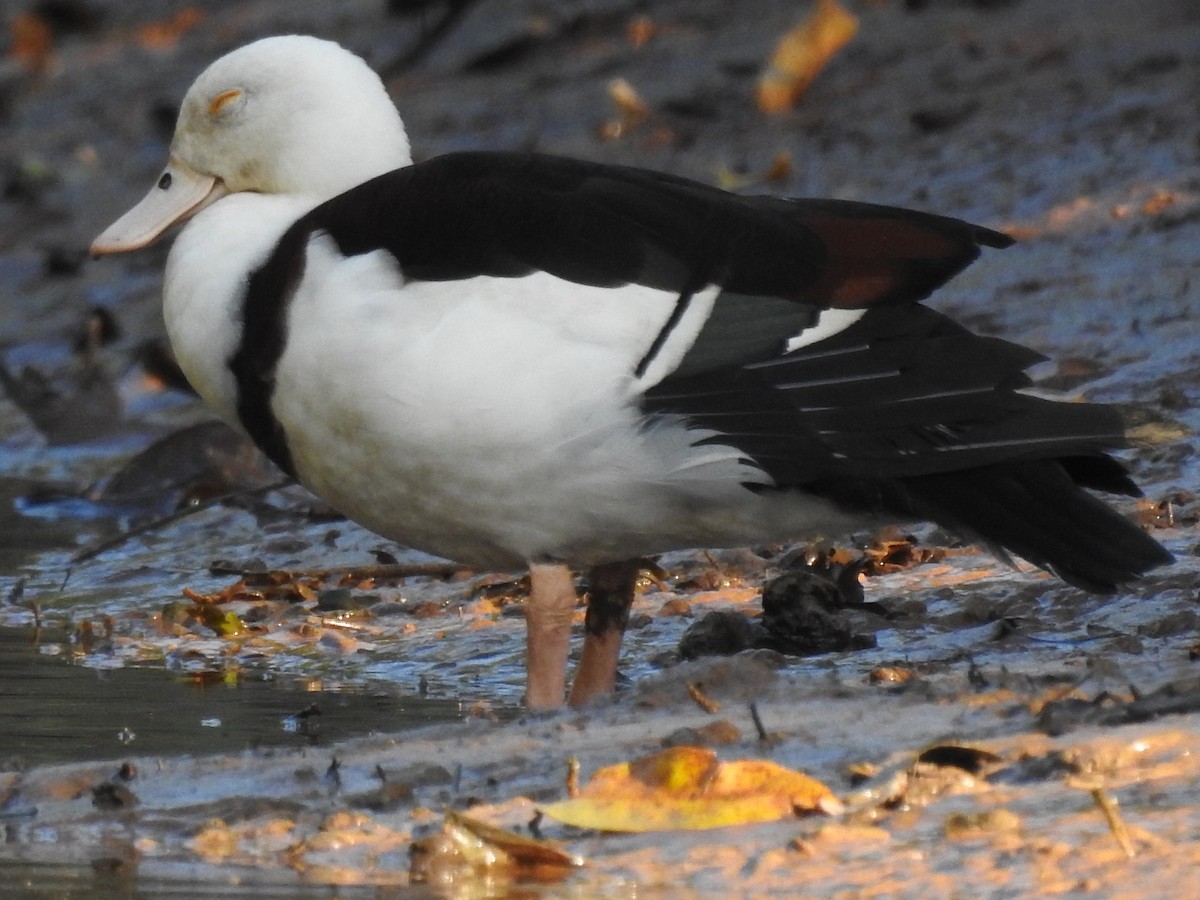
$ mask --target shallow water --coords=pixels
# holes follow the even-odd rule
[[[292,873],[247,869],[228,876],[224,883],[198,880],[195,871],[185,866],[148,867],[150,871],[135,868],[127,871],[108,872],[90,862],[76,865],[59,863],[15,862],[0,859],[0,881],[6,900],[128,900],[132,897],[168,900],[244,900],[250,898],[301,900],[336,898],[375,900],[383,896],[405,900],[426,900],[445,895],[423,887],[411,886],[393,888],[382,896],[378,887],[365,885],[342,885],[333,893],[327,884],[306,882]]]
[[[29,629],[0,628],[0,683],[4,697],[0,707],[0,770],[39,764],[182,754],[230,754],[267,747],[321,747],[342,739],[383,731],[389,732],[460,719],[466,714],[460,701],[406,696],[396,684],[351,682],[327,686],[319,680],[282,676],[260,671],[182,673],[158,667],[124,666],[100,669],[73,663],[67,634],[41,634],[35,646]]]

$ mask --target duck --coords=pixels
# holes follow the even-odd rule
[[[658,171],[527,152],[463,151],[413,162],[405,126],[382,81],[360,56],[317,36],[289,35],[259,39],[219,58],[200,74],[183,98],[166,165],[146,196],[94,239],[93,256],[136,251],[178,228],[163,276],[163,317],[176,358],[191,385],[216,413],[245,432],[281,469],[353,520],[395,542],[479,569],[528,570],[525,702],[530,709],[582,704],[613,691],[638,573],[646,557],[677,549],[736,547],[834,536],[888,521],[932,521],[1090,592],[1111,592],[1172,560],[1161,545],[1099,495],[1141,493],[1113,452],[1126,445],[1123,417],[1114,407],[1037,396],[1027,370],[1044,357],[1020,344],[974,333],[922,302],[987,250],[1014,243],[1005,233],[946,216],[855,201],[740,194]],[[566,685],[579,570],[587,574],[583,645],[569,693]]]

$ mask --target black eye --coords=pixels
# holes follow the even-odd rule
[[[172,176],[170,172],[164,172],[158,181],[157,186],[159,189],[166,190],[171,186],[172,180]]]

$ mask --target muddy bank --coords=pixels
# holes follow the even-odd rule
[[[712,896],[740,892],[908,896],[974,894],[1048,895],[1081,890],[1108,896],[1171,896],[1200,860],[1195,814],[1197,729],[1196,713],[1146,725],[1081,729],[1056,738],[1037,733],[1030,697],[1008,688],[978,692],[963,681],[900,694],[876,687],[817,679],[801,684],[749,659],[688,665],[594,711],[524,719],[501,727],[486,721],[344,743],[328,751],[254,753],[231,757],[130,759],[136,775],[123,781],[114,763],[52,767],[3,776],[3,790],[16,792],[4,865],[32,868],[88,859],[99,885],[192,881],[215,892],[259,884],[409,886],[411,845],[439,831],[444,807],[463,809],[477,819],[557,842],[584,863],[542,884],[522,882],[513,871],[469,872],[448,864],[427,874],[441,896]],[[847,814],[698,832],[610,835],[571,829],[536,814],[539,805],[564,797],[569,757],[577,758],[585,775],[709,728],[723,721],[721,755],[728,759],[766,756],[804,769],[837,789],[848,805]],[[987,768],[917,762],[922,749],[967,738],[972,753],[987,753]],[[700,682],[722,710],[704,713],[688,700],[686,681]],[[746,700],[753,699],[770,740],[757,740]]]

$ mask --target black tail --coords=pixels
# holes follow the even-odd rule
[[[1008,551],[1058,575],[1068,583],[1089,591],[1105,593],[1173,560],[1171,554],[1130,520],[1087,491],[1081,485],[1128,495],[1140,495],[1119,464],[1107,456],[1096,456],[1016,461],[953,472],[899,479],[899,496],[894,496],[906,510],[962,531],[972,533],[999,550]]]

